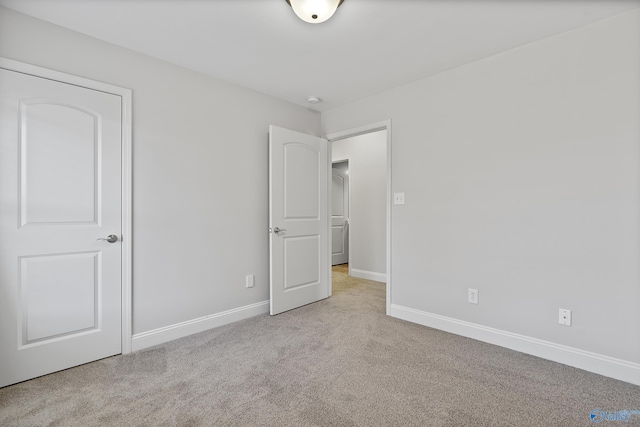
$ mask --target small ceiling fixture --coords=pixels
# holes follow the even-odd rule
[[[306,100],[311,104],[317,104],[321,101],[320,98],[319,98],[315,96],[311,96]]]
[[[286,0],[289,5],[290,5],[297,16],[304,21],[310,23],[320,23],[329,19],[335,12],[337,8],[341,5],[344,0]]]

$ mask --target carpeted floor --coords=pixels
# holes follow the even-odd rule
[[[607,411],[640,409],[640,387],[494,346],[385,316],[385,284],[349,278],[342,267],[334,270],[334,297],[273,317],[263,315],[124,356],[117,356],[0,389],[0,427],[46,426],[438,426],[593,426],[588,414],[597,407]],[[604,420],[601,425],[640,425],[640,415],[632,415],[630,422]]]

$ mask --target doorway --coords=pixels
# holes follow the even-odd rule
[[[362,278],[386,283],[386,313],[390,313],[391,295],[390,271],[391,255],[390,247],[391,223],[391,169],[390,120],[372,125],[333,134],[325,138],[320,138],[271,125],[269,133],[269,221],[270,243],[270,297],[272,315],[329,297],[332,293],[331,262],[332,243],[331,238],[331,153],[340,141],[358,137],[376,136],[381,139],[380,149],[383,161],[377,169],[382,177],[377,187],[380,191],[382,203],[377,211],[383,219],[376,229],[377,233],[383,237],[379,243],[373,245],[380,255],[374,260],[383,267],[376,270],[360,270],[355,273],[368,275]],[[315,223],[314,230],[302,233],[296,222]],[[349,233],[349,262],[353,261],[353,229]],[[353,184],[350,188],[350,200],[349,227],[353,219]],[[349,160],[350,176],[356,161],[361,156],[355,156]],[[282,309],[274,309],[276,296],[283,305]],[[363,225],[373,211],[365,211]],[[372,146],[366,146],[364,153],[371,151]],[[284,169],[287,165],[293,169],[287,173]],[[366,178],[360,181],[366,183]]]
[[[346,229],[348,237],[348,271],[350,276],[358,278],[387,283],[387,314],[391,303],[391,278],[390,274],[391,254],[390,247],[391,225],[391,121],[386,121],[326,136],[331,144],[331,158],[337,165],[348,166],[349,192],[349,208]],[[334,252],[340,247],[339,225],[333,218],[334,210],[332,206],[331,248]],[[332,194],[332,204],[338,203],[336,196]]]

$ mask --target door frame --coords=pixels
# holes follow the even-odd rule
[[[122,101],[121,118],[122,122],[121,149],[121,216],[122,226],[121,245],[121,345],[121,353],[126,354],[132,352],[132,228],[132,90],[49,69],[9,59],[4,57],[0,57],[0,68],[90,89],[120,96]]]
[[[386,190],[387,194],[386,201],[386,314],[390,315],[392,288],[391,260],[392,258],[391,245],[392,227],[392,205],[391,207],[392,195],[392,124],[391,119],[382,121],[329,134],[323,137],[329,141],[328,154],[329,158],[328,167],[332,168],[332,143],[340,140],[384,130],[387,130],[386,139],[386,182],[387,186]],[[332,295],[332,278],[330,274],[329,287],[329,295]],[[329,248],[331,248],[331,231],[329,226]],[[331,199],[329,196],[329,212],[331,212]]]

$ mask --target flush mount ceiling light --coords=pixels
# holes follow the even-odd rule
[[[343,0],[286,0],[289,5],[290,5],[297,16],[304,21],[310,23],[320,23],[329,19],[335,12],[338,7],[342,4]]]

